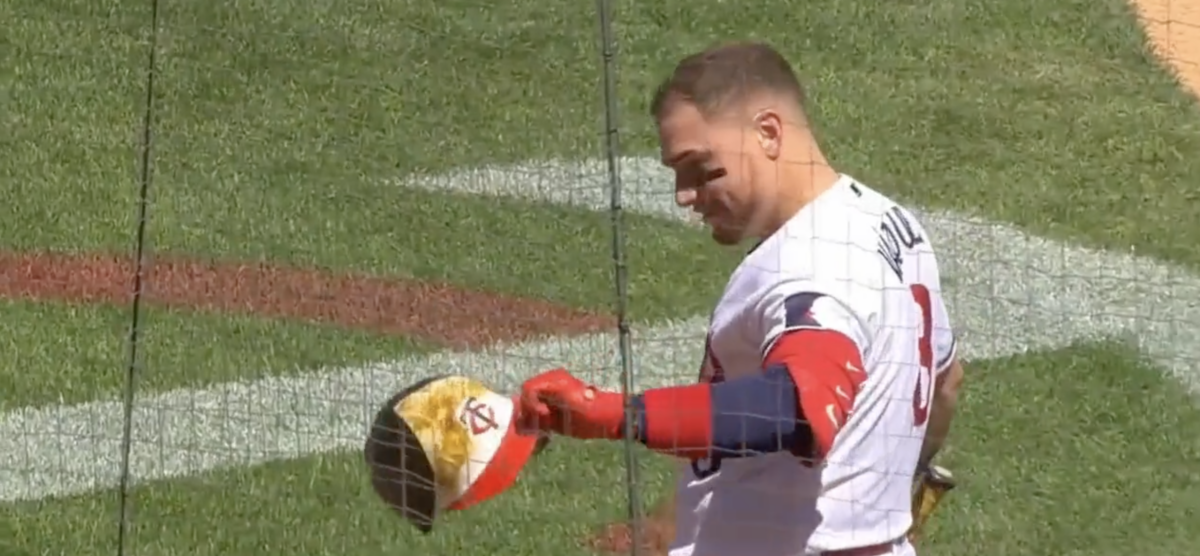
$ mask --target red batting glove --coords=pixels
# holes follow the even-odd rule
[[[618,439],[623,437],[624,408],[622,394],[603,391],[578,379],[561,367],[541,373],[527,380],[522,386],[520,411],[522,424],[526,428],[552,432],[582,439]]]

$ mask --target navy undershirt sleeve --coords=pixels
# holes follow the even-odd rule
[[[712,423],[712,453],[720,457],[743,457],[776,452],[795,452],[812,442],[811,430],[803,419],[796,385],[791,375],[782,363],[767,368],[763,373],[710,384]],[[640,395],[631,400],[638,418],[638,440],[645,443],[646,439],[642,433],[646,428],[644,404]]]

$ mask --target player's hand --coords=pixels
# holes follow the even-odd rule
[[[624,415],[623,400],[620,394],[601,390],[576,378],[564,369],[558,368],[538,374],[525,382],[521,389],[520,422],[524,428],[557,433],[581,439],[617,439],[622,437]]]

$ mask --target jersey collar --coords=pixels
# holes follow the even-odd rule
[[[857,198],[862,196],[861,187],[854,178],[846,174],[839,173],[838,179],[825,191],[799,210],[778,230],[772,236],[787,228],[796,220],[807,217],[815,209],[820,205],[833,201],[845,195],[850,194]],[[764,243],[769,240],[771,236],[757,241],[746,253],[748,255],[754,252]]]

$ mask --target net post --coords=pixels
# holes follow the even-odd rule
[[[640,497],[636,487],[638,473],[633,430],[636,419],[630,400],[636,391],[630,325],[627,314],[628,292],[627,264],[625,259],[622,188],[619,157],[620,153],[616,58],[616,38],[612,26],[614,11],[612,0],[595,0],[599,25],[604,108],[604,145],[610,201],[610,216],[612,232],[612,258],[614,267],[615,309],[617,321],[622,393],[625,404],[624,458],[626,467],[627,509],[632,539],[631,554],[637,556],[640,551],[638,540],[641,536],[639,518],[641,514]]]

